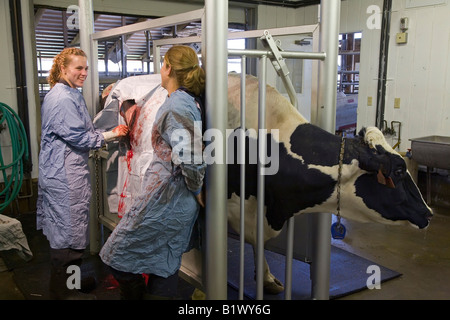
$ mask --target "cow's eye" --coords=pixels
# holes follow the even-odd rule
[[[394,174],[397,176],[402,176],[404,172],[404,169],[403,168],[399,168],[395,170]]]

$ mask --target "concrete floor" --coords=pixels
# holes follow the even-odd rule
[[[347,235],[345,239],[340,241],[333,240],[333,245],[401,273],[401,277],[386,282],[381,284],[381,289],[366,290],[341,298],[345,300],[450,300],[450,208],[433,207],[434,216],[429,227],[425,231],[409,226],[393,226],[377,224],[362,224],[343,221],[347,228]]]
[[[345,240],[333,240],[333,245],[401,273],[401,277],[386,282],[381,284],[381,289],[366,290],[340,298],[344,300],[450,300],[450,208],[433,208],[435,215],[430,226],[425,230],[420,230],[407,226],[396,226],[376,224],[363,224],[342,220],[348,230]],[[0,258],[0,300],[23,300],[24,296],[16,286],[13,277],[13,272],[7,271]]]

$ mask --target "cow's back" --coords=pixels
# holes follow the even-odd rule
[[[271,86],[267,84],[266,89],[266,123],[265,128],[267,128],[269,134],[273,129],[277,129],[283,132],[283,135],[279,137],[282,141],[288,138],[298,125],[303,124],[308,122],[287,99]],[[228,76],[228,129],[234,129],[240,127],[241,89],[241,74],[231,73]],[[246,75],[246,129],[258,130],[258,114],[259,86],[258,79],[251,75]]]

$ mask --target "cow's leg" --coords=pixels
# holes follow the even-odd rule
[[[250,197],[251,198],[245,201],[245,242],[246,242],[252,245],[254,256],[254,260],[256,263],[256,240],[257,236],[256,229],[256,220],[257,205],[256,198]],[[238,234],[240,229],[240,199],[234,192],[228,202],[228,223]],[[277,280],[275,276],[271,274],[266,258],[264,256],[264,292],[271,294],[277,294],[283,291],[284,287],[281,281]],[[268,240],[278,235],[281,231],[276,231],[270,228],[265,218],[264,227],[264,243]]]
[[[269,266],[267,262],[266,258],[264,255],[263,262],[263,284],[264,292],[268,294],[278,294],[283,291],[284,291],[284,287],[283,283],[276,278],[270,271]],[[254,254],[255,268],[255,280],[256,278],[256,266],[257,262],[256,253],[256,245],[252,244]]]

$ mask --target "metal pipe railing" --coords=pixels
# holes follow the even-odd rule
[[[320,8],[320,51],[327,52],[327,58],[320,67],[319,76],[320,81],[318,99],[319,103],[317,125],[329,132],[334,134],[335,130],[336,117],[337,75],[337,62],[339,42],[340,12],[341,0],[322,0]],[[312,298],[318,300],[329,300],[330,269],[331,243],[331,235],[330,231],[332,218],[330,213],[315,213],[313,219],[313,246],[313,259],[311,267],[312,291]]]
[[[265,205],[264,202],[265,188],[264,163],[263,158],[266,154],[267,144],[266,145],[267,138],[265,134],[264,134],[266,122],[266,94],[267,60],[267,56],[263,55],[260,59],[259,82],[258,120],[258,159],[257,163],[258,168],[257,187],[257,237],[256,260],[256,289],[257,287],[256,300],[263,300],[263,288],[264,266],[264,209]],[[241,194],[241,196],[246,196]]]
[[[223,133],[222,150],[216,150],[216,155],[221,154],[224,158],[215,163],[208,166],[206,176],[206,185],[208,189],[206,196],[206,289],[207,300],[219,300],[227,299],[227,192],[227,175],[225,143],[225,136],[227,120],[227,45],[228,23],[228,1],[205,0],[205,7],[206,16],[204,29],[205,33],[206,48],[205,55],[206,85],[206,121],[207,129],[213,128]]]
[[[268,58],[276,58],[271,50],[260,50],[228,49],[228,57],[241,57],[243,64],[241,69],[241,129],[245,131],[245,95],[242,94],[245,90],[245,58],[260,58],[259,99],[259,110],[258,112],[259,134],[265,130],[265,90],[266,82],[265,78],[267,62]],[[257,197],[258,201],[257,226],[256,269],[257,293],[257,299],[263,299],[264,246],[263,222],[264,220],[264,179],[262,159],[265,155],[266,149],[266,135],[258,135],[259,139],[259,147],[258,166],[260,166],[258,172],[258,180]],[[294,231],[294,218],[290,218],[287,222],[286,257],[285,274],[285,299],[290,300],[292,296],[292,270]],[[245,199],[242,195],[245,195],[245,176],[244,164],[241,167],[241,225],[240,237],[241,241],[240,264],[240,276],[239,297],[243,300],[244,248],[244,238],[245,232],[244,228],[245,210],[244,203]],[[292,59],[303,59],[318,60],[323,61],[326,57],[326,53],[292,52],[282,51],[277,53],[284,57],[288,57]],[[282,75],[281,78],[290,98],[292,104],[297,108],[297,102],[296,93],[291,81],[286,75]],[[243,138],[241,138],[241,146],[241,150],[245,150],[245,133]]]
[[[301,59],[320,60],[324,61],[326,58],[326,53],[322,53],[300,52],[282,51],[280,53],[282,58],[289,59]],[[272,52],[268,50],[257,50],[235,49],[228,49],[228,57],[245,55],[248,57],[258,57],[265,56],[270,59],[275,57]]]
[[[90,34],[91,43],[87,46],[91,51],[90,57],[96,57],[98,40],[179,23],[197,20],[206,15],[205,31],[206,55],[205,65],[211,65],[215,68],[206,68],[208,81],[206,94],[207,118],[207,127],[219,129],[225,133],[226,125],[226,67],[226,55],[227,23],[228,1],[205,0],[205,10],[199,10],[188,13],[157,19],[151,21]],[[207,230],[215,230],[207,234],[206,269],[206,290],[208,299],[227,299],[227,251],[226,238],[227,234],[226,207],[226,166],[214,164],[209,168],[207,178],[208,191],[207,196]],[[321,13],[320,48],[318,53],[300,52],[281,52],[281,57],[289,59],[307,59],[325,61],[324,65],[320,70],[320,87],[318,115],[318,125],[331,131],[335,112],[335,100],[333,105],[333,91],[335,96],[336,76],[332,73],[337,62],[337,47],[335,52],[334,47],[339,27],[340,0],[321,1]],[[312,269],[312,295],[314,299],[328,299],[330,247],[328,221],[330,214],[318,214],[316,242],[317,242],[314,266],[324,265],[318,269]],[[257,264],[257,299],[263,299],[264,245],[264,165],[259,161],[258,168],[258,210],[257,229],[258,233]],[[228,56],[255,57],[260,57],[260,82],[258,124],[260,133],[265,131],[265,93],[267,60],[274,57],[272,52],[263,50],[228,50]],[[98,92],[98,85],[84,97],[93,110]],[[266,154],[266,134],[260,134],[258,160]],[[289,277],[287,277],[286,298],[290,298],[291,287]],[[243,122],[241,126],[245,127],[245,93],[244,98]],[[293,222],[288,222],[289,235],[293,230]],[[287,246],[288,252],[292,251],[292,238]],[[95,71],[91,69],[91,78],[95,80]],[[154,54],[159,57],[158,45]],[[287,273],[291,272],[291,267],[287,265]],[[92,87],[99,81],[94,80]],[[243,288],[243,281],[239,280]],[[243,299],[243,292],[239,295]],[[311,30],[315,35],[316,30]],[[96,63],[95,59],[90,63]],[[243,73],[245,78],[245,68]]]
[[[241,194],[240,201],[240,261],[239,288],[239,300],[244,300],[244,283],[245,251],[245,195],[245,185],[245,159],[246,153],[245,151],[246,143],[245,139],[246,135],[245,131],[246,123],[245,119],[246,105],[246,57],[244,54],[241,58],[241,95],[240,100],[241,106],[240,111],[241,125],[240,150],[240,161],[241,165],[240,170],[240,190]]]

